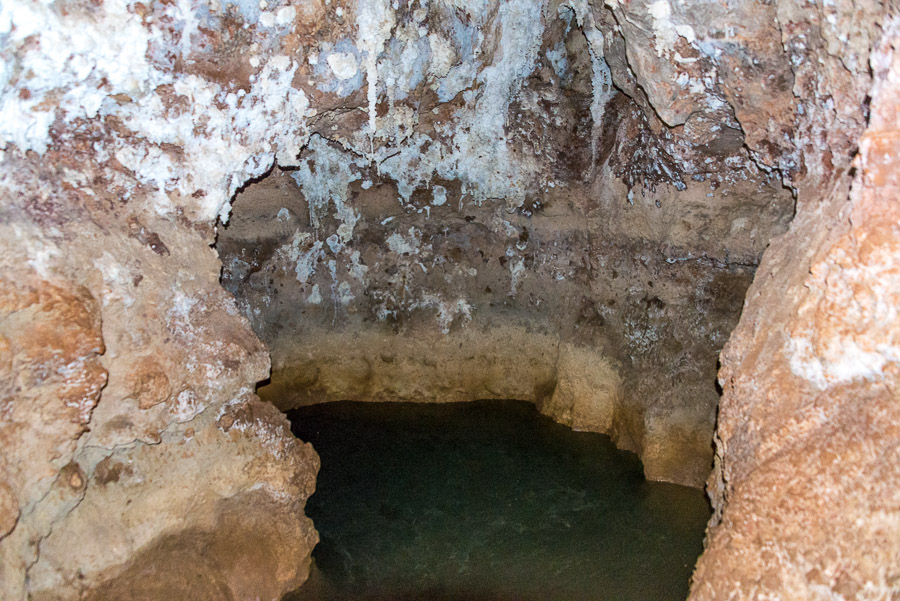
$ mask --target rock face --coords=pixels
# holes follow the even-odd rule
[[[355,207],[354,239],[345,246],[337,241],[338,221],[311,226],[306,198],[291,176],[277,172],[238,195],[231,224],[220,232],[218,245],[225,264],[223,280],[273,355],[272,379],[259,393],[283,408],[327,400],[461,401],[488,398],[512,398],[533,400],[544,412],[573,427],[610,433],[621,447],[640,453],[649,477],[695,485],[706,479],[711,463],[711,441],[717,395],[714,385],[717,354],[735,323],[755,266],[753,248],[743,248],[744,262],[730,258],[728,249],[679,245],[662,252],[642,239],[640,234],[663,236],[635,214],[659,211],[651,200],[622,211],[627,227],[609,227],[610,198],[592,199],[590,190],[563,187],[541,198],[542,210],[527,216],[490,205],[460,207],[458,197],[423,214],[403,209],[386,185],[349,188],[346,206]],[[749,205],[779,198],[776,193],[750,186],[732,191],[721,201],[749,218],[701,215],[703,204],[697,200],[696,213],[681,214],[680,226],[709,238],[730,219],[761,230],[782,225],[774,209]]]
[[[768,239],[785,231],[794,201],[779,179],[754,164],[727,104],[711,97],[690,127],[670,128],[660,121],[629,67],[625,40],[616,28],[616,12],[599,6],[511,2],[466,8],[466,19],[439,2],[424,10],[389,10],[395,33],[377,66],[388,98],[374,114],[374,135],[362,96],[317,114],[297,168],[279,169],[238,193],[228,226],[220,230],[217,245],[224,264],[223,281],[273,356],[273,378],[259,394],[286,409],[304,403],[341,399],[453,401],[493,398],[527,398],[564,424],[611,434],[620,446],[640,454],[648,477],[700,487],[710,470],[717,393],[714,386],[717,355],[738,319],[745,291]],[[455,54],[449,72],[438,59],[440,48]],[[315,64],[336,60],[323,42]],[[453,38],[435,24],[456,23]]]
[[[852,169],[800,209],[790,231],[768,250],[750,292],[742,320],[725,350],[720,378],[724,389],[717,433],[717,463],[709,487],[717,514],[695,575],[692,599],[753,598],[834,599],[893,599],[898,593],[900,495],[896,486],[900,473],[896,444],[900,433],[897,390],[900,283],[900,183],[896,163],[900,146],[900,55],[896,50],[900,21],[885,22],[885,39],[870,59],[874,76],[869,124],[862,135]]]
[[[59,156],[32,164],[13,158],[4,183],[17,192],[5,207],[3,329],[4,398],[0,434],[4,443],[2,502],[2,593],[4,598],[77,599],[84,591],[105,590],[99,598],[157,599],[153,585],[187,599],[214,593],[223,598],[276,597],[305,578],[304,561],[316,539],[311,523],[302,516],[303,503],[313,489],[317,460],[312,450],[292,437],[283,414],[253,396],[252,383],[267,376],[269,363],[264,349],[217,281],[218,260],[201,233],[164,219],[106,211],[119,202],[113,194],[80,194],[100,206],[78,204],[79,192],[67,190],[63,172],[78,159]],[[208,566],[176,559],[202,546]],[[246,553],[258,569],[234,570]],[[262,561],[255,548],[266,548],[278,561]],[[256,521],[269,527],[249,528]],[[90,173],[83,163],[77,173]]]
[[[545,412],[574,427],[609,432],[621,446],[640,453],[649,477],[697,485],[709,474],[716,403],[716,357],[741,316],[723,355],[711,495],[716,513],[694,581],[693,598],[889,598],[898,591],[896,412],[897,318],[897,5],[875,1],[674,3],[667,0],[422,2],[321,0],[150,3],[12,0],[0,6],[0,280],[0,445],[0,598],[275,599],[305,580],[316,533],[302,512],[318,467],[313,449],[293,438],[279,410],[255,396],[255,384],[272,376],[259,393],[282,407],[337,398],[443,401],[495,397],[530,398]]]
[[[221,262],[213,248],[213,219],[238,183],[271,161],[283,135],[296,141],[300,96],[289,92],[289,63],[274,57],[260,72],[255,93],[216,80],[201,54],[223,43],[228,15],[207,15],[222,25],[201,34],[169,7],[110,2],[100,5],[19,2],[2,6],[2,170],[0,365],[4,374],[0,404],[0,599],[111,599],[277,598],[303,581],[316,533],[301,509],[313,490],[318,461],[312,449],[293,438],[282,414],[253,395],[254,384],[268,376],[270,362],[265,349],[218,281]],[[266,120],[291,122],[279,132],[235,128],[233,119]],[[201,105],[219,94],[221,113]],[[240,108],[228,105],[227,89],[241,98]],[[216,148],[228,154],[209,161]]]

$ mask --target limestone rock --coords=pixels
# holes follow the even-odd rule
[[[741,317],[722,359],[715,470],[708,487],[717,513],[694,581],[693,598],[886,598],[897,592],[896,322],[897,5],[866,0],[703,3],[529,0],[411,3],[335,0],[152,3],[12,0],[0,6],[0,281],[0,598],[275,598],[304,580],[316,534],[302,512],[318,466],[314,453],[292,437],[277,409],[256,399],[253,387],[275,369],[267,396],[286,405],[340,397],[450,400],[505,396],[531,399],[564,422],[609,432],[619,445],[641,454],[648,477],[698,485],[708,472],[718,397],[714,384],[717,355]]]
[[[343,244],[340,213],[318,213],[291,176],[278,171],[238,195],[231,224],[220,232],[224,285],[237,296],[239,305],[273,355],[272,384],[261,388],[260,395],[286,409],[305,403],[344,399],[448,402],[490,398],[516,398],[534,401],[565,423],[609,433],[624,447],[640,454],[653,478],[700,486],[712,460],[711,439],[717,394],[714,386],[715,356],[736,321],[755,261],[767,237],[784,226],[785,198],[761,181],[732,187],[716,213],[708,208],[707,185],[692,182],[684,193],[660,191],[620,208],[625,186],[599,192],[574,185],[544,197],[530,214],[510,214],[495,206],[458,206],[459,189],[448,184],[444,191],[450,199],[421,213],[402,210],[388,182],[364,188],[355,169],[347,170],[338,203],[353,214],[354,239]],[[346,154],[321,152],[316,160],[325,173],[336,173],[324,161],[343,167]],[[584,355],[570,371],[564,364],[574,356],[565,349]],[[568,396],[567,400],[544,405],[554,394]],[[649,244],[671,245],[662,256]],[[572,422],[572,406],[584,417]],[[729,264],[731,256],[748,264]]]
[[[86,451],[95,468],[81,501],[41,544],[41,561],[30,570],[31,595],[36,599],[77,599],[82,590],[92,591],[90,598],[204,598],[210,595],[233,599],[274,598],[296,587],[306,578],[309,551],[318,539],[310,520],[301,517],[304,503],[313,490],[318,461],[311,447],[290,436],[287,420],[277,409],[250,396],[225,406],[218,420],[208,415],[165,432],[160,444],[139,444],[111,453],[97,448]],[[71,540],[81,540],[77,553],[72,553]],[[149,491],[143,482],[154,483]],[[112,514],[109,507],[121,508]]]
[[[190,10],[182,13],[179,28],[155,6],[116,4],[52,6],[27,1],[2,6],[3,62],[22,76],[4,80],[0,184],[4,200],[0,242],[3,285],[0,313],[0,368],[3,372],[0,431],[4,449],[0,482],[0,598],[158,597],[159,590],[191,598],[196,590],[174,570],[189,552],[207,549],[209,561],[199,572],[223,598],[277,597],[301,583],[315,535],[301,511],[318,467],[314,453],[293,438],[280,415],[256,409],[227,434],[214,424],[219,415],[247,403],[254,383],[268,376],[269,360],[262,345],[218,283],[220,264],[213,248],[213,220],[243,177],[264,171],[278,153],[290,157],[304,130],[305,98],[289,84],[296,69],[261,24],[255,51],[241,44],[234,13],[207,15],[217,26],[196,28]],[[229,72],[216,71],[202,56],[217,46]],[[263,123],[266,115],[286,118],[281,134]],[[219,94],[219,109],[199,108]],[[211,464],[230,472],[212,478]],[[274,532],[270,516],[279,516],[281,529]],[[157,574],[151,581],[141,581],[140,574]]]
[[[861,138],[855,176],[845,172],[832,186],[807,192],[820,195],[817,203],[808,202],[792,224],[790,232],[770,248],[750,289],[744,315],[724,353],[720,379],[724,389],[717,433],[717,464],[709,483],[717,516],[695,574],[691,599],[747,599],[774,596],[796,599],[841,598],[891,598],[897,594],[900,495],[896,486],[900,472],[896,446],[898,436],[897,357],[895,352],[900,325],[897,308],[900,299],[898,183],[896,172],[900,56],[895,49],[899,23],[892,21],[881,46],[873,55],[872,118]]]

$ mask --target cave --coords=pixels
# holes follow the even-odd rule
[[[680,577],[679,594],[693,601],[732,599],[894,599],[900,597],[900,272],[900,7],[895,0],[793,0],[710,2],[695,0],[173,0],[10,0],[0,5],[0,246],[0,370],[0,598],[14,600],[292,599],[320,581],[327,547],[306,511],[327,468],[303,433],[304,420],[352,405],[389,421],[416,412],[450,432],[453,412],[489,411],[497,439],[515,438],[522,414],[565,438],[596,441],[627,462],[614,486],[681,491],[704,505],[697,551]],[[551,589],[437,592],[431,598],[591,598],[571,591],[590,568]],[[545,544],[547,567],[561,558]],[[514,408],[506,421],[489,407]]]

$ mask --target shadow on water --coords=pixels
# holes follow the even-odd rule
[[[307,586],[284,599],[359,600],[527,601],[536,600],[672,601],[686,598],[691,570],[702,548],[703,532],[711,511],[701,490],[643,480],[640,461],[632,454],[619,451],[605,435],[574,432],[539,414],[529,402],[487,401],[469,403],[429,404],[337,402],[308,407],[289,413],[295,435],[313,444],[323,461],[316,489],[306,508],[322,538],[313,555],[317,567]]]

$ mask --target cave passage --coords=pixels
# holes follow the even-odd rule
[[[295,435],[313,444],[322,461],[315,492],[306,508],[322,538],[312,554],[318,569],[295,599],[311,594],[320,599],[560,600],[667,601],[686,598],[692,568],[700,552],[710,510],[702,490],[645,480],[637,456],[617,449],[606,435],[573,431],[539,414],[531,403],[515,401],[485,401],[445,404],[343,402],[313,405],[289,412]]]

